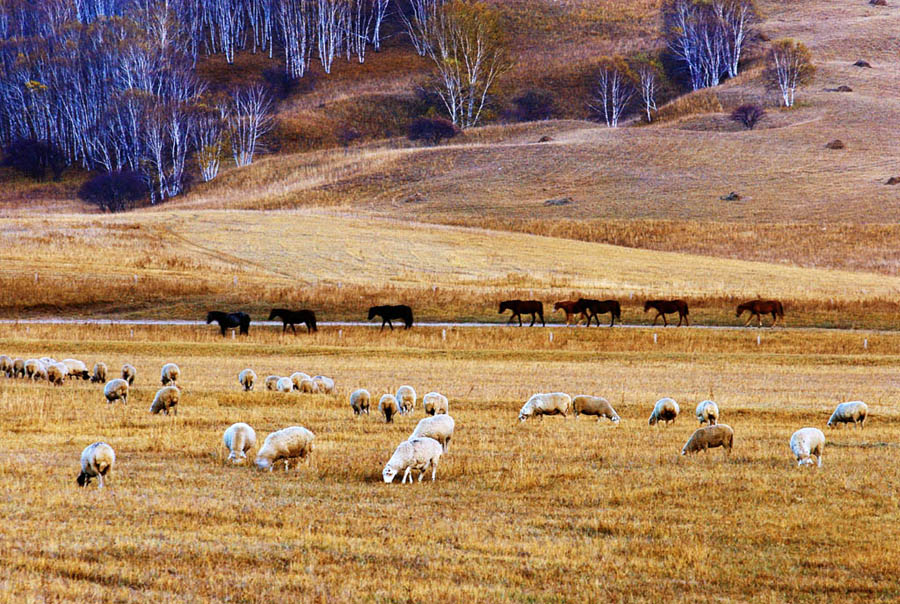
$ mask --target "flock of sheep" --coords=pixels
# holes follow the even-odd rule
[[[383,469],[383,480],[389,484],[401,472],[403,483],[413,481],[412,473],[417,471],[419,482],[430,469],[433,482],[441,456],[447,453],[456,423],[449,414],[449,401],[442,393],[430,392],[421,399],[425,413],[408,439],[399,444]],[[130,364],[123,365],[121,377],[107,380],[108,367],[99,361],[90,373],[85,363],[76,359],[55,360],[48,357],[24,360],[0,354],[0,376],[46,381],[61,386],[68,377],[104,383],[103,394],[108,403],[127,402],[129,387],[133,385],[138,370]],[[563,392],[534,394],[520,409],[518,419],[523,422],[530,418],[572,413],[606,418],[618,426],[620,418],[608,400],[600,396],[580,395],[573,397]],[[270,471],[281,460],[287,470],[291,459],[309,460],[315,435],[303,426],[291,426],[268,434],[254,461],[257,468]],[[733,447],[734,433],[730,426],[719,423],[720,412],[717,404],[709,399],[697,404],[696,415],[701,427],[694,432],[682,448],[682,456],[722,446],[727,457]],[[106,442],[96,442],[85,448],[81,456],[81,472],[76,481],[85,487],[94,478],[98,478],[99,486],[104,487],[104,478],[115,465],[115,452]],[[268,391],[333,394],[335,387],[334,379],[321,375],[311,376],[301,371],[286,377],[271,375],[264,381]],[[825,442],[823,431],[808,426],[796,431],[790,438],[790,447],[799,465],[821,465]],[[182,373],[175,363],[165,363],[160,370],[161,388],[156,392],[149,413],[177,414],[180,392],[177,383]],[[247,462],[247,452],[256,445],[256,432],[247,423],[239,422],[228,427],[223,434],[223,443],[229,451],[228,461],[238,464]],[[394,394],[386,393],[379,398],[378,410],[386,423],[392,423],[396,415],[413,413],[418,396],[411,386],[403,385]],[[839,404],[826,425],[830,427],[850,423],[863,427],[868,416],[868,406],[859,400]],[[656,401],[648,422],[650,426],[674,423],[680,412],[677,402],[667,397]],[[356,389],[350,395],[348,403],[356,416],[369,414],[372,397],[366,389]],[[245,391],[253,390],[257,380],[257,374],[249,368],[239,372],[238,381]]]

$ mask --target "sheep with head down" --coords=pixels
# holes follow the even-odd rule
[[[272,471],[276,462],[280,460],[284,461],[285,470],[289,469],[289,459],[304,459],[308,464],[313,448],[313,443],[315,436],[310,430],[300,426],[292,426],[269,434],[258,451],[255,462],[258,469]]]
[[[61,386],[64,384],[67,373],[67,369],[65,365],[61,363],[54,363],[45,367],[48,381],[54,385]]]
[[[333,394],[335,386],[335,383],[333,379],[322,375],[316,375],[312,379],[316,386],[318,393],[327,394]]]
[[[255,446],[256,442],[256,435],[254,429],[246,423],[239,422],[230,426],[223,434],[223,441],[225,446],[230,452],[228,460],[236,464],[246,463],[247,458],[247,452]]]
[[[587,395],[577,395],[572,400],[572,407],[576,419],[579,414],[596,416],[598,422],[605,417],[609,419],[617,427],[621,419],[617,414],[608,400],[603,397]]]
[[[531,396],[521,409],[518,416],[519,421],[523,422],[532,417],[539,417],[542,421],[543,415],[558,415],[567,416],[571,406],[572,400],[568,394],[560,392],[553,393],[538,393]]]
[[[379,411],[384,418],[386,423],[393,423],[394,416],[401,412],[395,396],[391,394],[385,394],[380,398],[379,405]]]
[[[790,447],[798,462],[798,466],[817,464],[820,468],[822,464],[822,456],[825,446],[825,437],[823,432],[817,428],[807,427],[798,430],[794,432],[790,440]],[[814,455],[816,460],[811,459]]]
[[[122,404],[126,404],[128,395],[129,387],[126,380],[119,378],[108,381],[104,387],[104,396],[109,404],[113,403],[117,400],[121,400]]]
[[[673,398],[666,397],[657,401],[648,422],[652,426],[656,425],[662,421],[666,427],[670,422],[674,423],[680,411],[678,404]]]
[[[150,414],[158,414],[161,412],[168,416],[170,411],[177,416],[177,406],[180,400],[180,390],[174,384],[169,386],[165,386],[159,389],[156,394],[149,410]]]
[[[12,377],[13,365],[13,360],[11,356],[5,355],[0,355],[0,373],[4,374],[7,377]]]
[[[395,397],[400,413],[405,414],[414,410],[417,398],[416,391],[410,385],[403,385],[398,388]]]
[[[282,377],[277,380],[276,386],[276,390],[279,392],[288,393],[292,392],[293,388],[293,384],[291,381],[290,377]]]
[[[278,382],[281,378],[281,376],[273,375],[268,375],[265,381],[265,385],[267,390],[273,391],[277,390],[277,386]]]
[[[248,368],[243,370],[239,373],[239,382],[245,391],[252,391],[257,378],[256,373],[252,369]]]
[[[33,376],[32,374],[32,379],[36,381],[39,380],[49,380],[48,372],[47,371],[47,367],[43,365],[39,365],[34,371]]]
[[[350,394],[350,405],[354,412],[354,414],[358,416],[362,414],[369,415],[369,411],[371,399],[371,396],[367,389],[357,389]]]
[[[424,419],[420,420],[409,438],[428,437],[437,441],[441,444],[444,454],[449,450],[449,444],[455,428],[455,422],[453,418],[446,414],[442,414],[423,418]]]
[[[868,407],[863,401],[853,401],[838,404],[826,425],[831,428],[836,428],[838,424],[852,424],[857,426],[862,429],[868,416]]]
[[[85,380],[90,380],[90,375],[87,366],[84,362],[77,359],[68,358],[60,361],[67,369],[67,376],[73,378]]]
[[[300,379],[298,390],[303,394],[317,394],[319,390],[317,382],[311,378],[307,379]]]
[[[418,482],[422,481],[426,471],[430,468],[432,472],[432,482],[435,482],[436,470],[443,451],[441,444],[432,438],[426,437],[417,437],[400,443],[384,468],[382,474],[385,483],[391,483],[398,473],[403,472],[402,484],[408,480],[412,483],[412,472],[416,470],[419,474]]]
[[[163,386],[176,383],[180,376],[180,368],[174,363],[166,363],[161,369],[161,382]]]
[[[96,383],[105,383],[107,380],[108,369],[106,364],[102,362],[98,362],[94,365],[91,378],[91,382]]]
[[[682,455],[692,454],[699,451],[706,451],[711,448],[722,447],[725,452],[726,459],[733,448],[734,433],[731,427],[725,424],[713,424],[713,425],[702,427],[696,430],[685,444],[681,452]]]
[[[82,487],[87,487],[92,478],[98,478],[99,488],[104,488],[105,484],[104,479],[111,470],[115,464],[115,453],[111,446],[104,442],[95,442],[85,448],[81,455],[81,472],[77,478],[77,484]]]
[[[124,364],[122,368],[122,379],[126,381],[130,387],[132,386],[136,377],[137,371],[133,365],[129,364]]]
[[[430,392],[424,396],[422,400],[424,412],[428,415],[449,414],[449,402],[446,396],[437,392]]]
[[[312,380],[311,376],[303,372],[298,372],[291,373],[290,377],[292,381],[294,389],[301,392],[301,382],[304,380]]]
[[[13,369],[12,378],[22,378],[26,377],[24,365],[26,361],[20,358],[16,358],[13,362]]]
[[[27,359],[24,363],[24,373],[25,377],[33,380],[40,379],[39,377],[35,377],[36,372],[44,371],[45,373],[45,368],[43,362],[37,359]]]
[[[695,413],[700,424],[709,423],[710,426],[717,424],[719,416],[719,409],[716,403],[710,400],[704,400],[697,405]]]

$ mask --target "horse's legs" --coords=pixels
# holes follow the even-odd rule
[[[518,317],[519,322],[519,326],[522,327],[522,320],[521,313],[516,313]]]
[[[513,313],[510,317],[507,323],[507,325],[511,324],[515,318],[515,313]]]
[[[535,312],[532,312],[531,314],[532,318],[531,322],[529,326],[534,326],[537,316]]]
[[[544,318],[542,310],[539,314],[540,317],[542,322],[542,326],[546,327],[546,324]]]
[[[389,318],[388,320],[388,326],[389,326],[391,331],[393,331],[393,327],[392,322]]]
[[[690,326],[690,322],[689,317],[687,313],[685,313],[684,318],[686,326]]]
[[[614,327],[615,315],[612,311],[611,314],[611,320],[610,327]],[[598,328],[599,326],[599,320],[598,322]]]
[[[752,312],[748,317],[744,324],[744,327],[748,326],[751,321],[753,317],[753,316]]]
[[[293,335],[296,335],[296,328],[294,323],[291,323],[291,324]]]
[[[661,313],[658,312],[658,313],[654,318],[652,325],[655,326],[657,320],[660,316]]]
[[[758,328],[761,328],[762,324],[761,313],[757,313],[758,323]]]
[[[383,331],[383,329],[387,321],[384,318],[383,321],[382,325],[380,329],[380,331]]]
[[[666,317],[664,313],[660,312],[659,314],[663,319],[664,323],[664,327],[667,327],[667,321]]]
[[[225,337],[226,331],[226,327],[220,324],[221,336],[224,337]]]
[[[774,327],[777,325],[778,319],[777,314],[774,310],[772,313],[773,320],[773,324],[772,327]]]
[[[680,327],[682,324],[682,320],[683,322],[684,315],[679,311],[678,313],[679,317],[679,321],[677,326]]]

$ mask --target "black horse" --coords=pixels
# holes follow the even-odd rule
[[[518,315],[520,328],[522,324],[521,314],[532,314],[532,321],[530,326],[533,326],[538,316],[545,327],[542,302],[535,300],[508,300],[500,302],[498,314],[501,314],[507,310],[512,310],[512,314],[507,324],[511,323]]]
[[[596,318],[598,327],[600,327],[599,314],[611,313],[611,319],[610,328],[618,318],[621,323],[621,310],[620,303],[615,300],[603,300],[585,299],[581,298],[577,302],[580,306],[588,315],[588,319],[587,326],[590,326],[592,319]]]
[[[368,313],[368,320],[372,320],[379,315],[382,319],[381,331],[386,324],[393,330],[392,320],[402,320],[405,325],[405,329],[409,329],[413,323],[413,316],[412,309],[406,305],[386,305],[382,306],[374,306],[369,308]]]
[[[317,331],[315,312],[306,309],[294,310],[275,308],[271,312],[267,320],[271,321],[277,318],[281,319],[283,323],[283,333],[285,333],[287,326],[291,326],[293,333],[296,334],[295,324],[303,323],[307,326],[308,333]]]
[[[251,320],[249,315],[243,312],[226,313],[221,311],[209,311],[205,320],[208,325],[214,321],[218,323],[223,337],[225,336],[226,329],[240,328],[240,335],[248,335],[250,322]]]

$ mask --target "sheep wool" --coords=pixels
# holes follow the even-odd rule
[[[265,384],[267,390],[273,391],[277,389],[277,384],[281,377],[275,375],[271,375],[266,377]]]
[[[98,383],[104,383],[107,381],[107,377],[108,369],[106,364],[102,362],[98,362],[94,364],[91,382]]]
[[[161,412],[168,416],[170,410],[177,416],[177,406],[180,400],[180,390],[174,384],[169,386],[165,386],[159,389],[156,394],[149,410],[150,414],[158,414]]]
[[[129,387],[126,380],[119,378],[108,381],[104,388],[104,395],[106,398],[108,403],[112,403],[117,400],[121,400],[123,404],[127,403],[127,399]]]
[[[79,360],[69,358],[71,359],[64,359],[60,362],[67,368],[67,376],[74,378],[79,378],[83,380],[90,380],[90,375],[87,366],[84,362]]]
[[[355,415],[369,414],[369,410],[371,398],[370,393],[365,389],[357,389],[350,394],[350,403]]]
[[[245,391],[252,391],[257,378],[257,375],[252,369],[248,368],[241,371],[238,376],[239,382]]]
[[[708,426],[702,427],[696,430],[682,448],[681,455],[693,454],[698,451],[705,451],[711,448],[719,447],[723,447],[726,458],[731,451],[733,446],[734,434],[732,428],[725,424],[715,424]]]
[[[394,416],[400,412],[400,409],[395,396],[391,394],[385,394],[380,398],[379,405],[379,411],[383,416],[386,423],[393,423]]]
[[[282,377],[277,380],[276,387],[277,391],[289,393],[293,390],[293,384],[289,377]]]
[[[424,410],[427,415],[448,414],[449,412],[449,401],[445,396],[437,392],[430,392],[423,397],[422,401]]]
[[[98,478],[99,488],[105,487],[104,479],[111,470],[115,464],[115,453],[111,446],[104,442],[95,442],[84,449],[81,455],[81,472],[76,479],[79,486],[86,487],[92,478]]]
[[[614,424],[618,426],[620,419],[608,400],[603,397],[587,395],[577,395],[572,400],[572,408],[576,419],[579,414],[597,416],[598,423],[603,417],[607,418]]]
[[[47,378],[50,383],[59,386],[63,385],[67,374],[67,369],[65,365],[61,363],[55,363],[46,367]]]
[[[161,382],[163,386],[176,383],[180,376],[180,368],[174,363],[166,363],[161,369]]]
[[[408,478],[412,484],[412,471],[418,471],[420,483],[426,471],[431,467],[432,475],[432,483],[435,479],[436,471],[443,450],[439,442],[431,438],[425,437],[420,437],[405,441],[398,446],[384,468],[382,474],[385,483],[391,483],[398,473],[403,473],[401,484],[406,483]]]
[[[26,375],[24,366],[25,362],[22,358],[16,358],[13,362],[13,373],[12,377],[15,378],[19,377],[23,379]]]
[[[656,425],[662,421],[667,427],[670,422],[674,423],[680,411],[679,407],[675,400],[669,397],[665,397],[657,401],[648,422],[651,426]]]
[[[133,385],[137,372],[135,367],[130,364],[125,364],[122,368],[122,378],[127,382],[129,386]]]
[[[304,380],[312,380],[311,376],[303,372],[294,372],[290,377],[292,381],[295,390],[301,391],[301,382]]]
[[[395,396],[400,413],[405,414],[414,410],[417,397],[415,390],[410,385],[402,385],[397,391]]]
[[[37,359],[29,359],[24,362],[24,371],[25,377],[35,380],[40,378],[35,376],[36,373],[40,373],[41,369],[45,371],[43,363]]]
[[[532,395],[520,410],[518,418],[522,422],[533,416],[539,417],[542,421],[543,415],[558,415],[567,416],[572,403],[572,399],[568,394],[560,392],[554,393],[539,393]]]
[[[798,466],[811,465],[815,463],[821,468],[822,462],[822,455],[825,445],[825,437],[823,432],[817,428],[807,427],[796,431],[792,436],[790,440],[790,447],[798,462]],[[816,462],[811,458],[816,456]]]
[[[862,429],[868,416],[868,406],[863,401],[852,401],[838,404],[826,425],[832,428],[836,428],[838,424],[853,424]]]
[[[228,460],[236,464],[244,463],[247,459],[247,452],[255,446],[256,442],[256,434],[253,428],[247,424],[242,422],[238,422],[230,426],[223,434],[223,441],[225,446],[230,452]]]
[[[440,443],[445,454],[448,451],[451,438],[453,434],[455,426],[455,422],[453,418],[446,414],[442,414],[424,418],[419,421],[410,438],[426,437],[434,439]]]
[[[12,377],[13,367],[13,358],[7,355],[2,355],[0,358],[0,373],[4,374],[7,377]]]
[[[284,468],[288,469],[290,459],[304,459],[308,462],[313,449],[314,434],[306,428],[299,426],[292,426],[269,434],[257,454],[255,464],[259,469],[272,471],[275,463],[280,460],[284,460]]]
[[[696,408],[696,416],[700,424],[709,423],[709,425],[713,425],[717,424],[719,416],[719,409],[716,403],[710,400],[704,400],[699,403]]]
[[[316,386],[319,393],[328,394],[333,394],[335,386],[335,383],[333,379],[322,375],[316,375],[312,379]]]
[[[302,393],[307,394],[315,394],[319,392],[318,385],[311,377],[307,379],[300,379],[299,386],[298,390]]]

